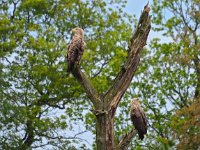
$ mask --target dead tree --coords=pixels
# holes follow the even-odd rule
[[[105,94],[100,94],[92,85],[88,77],[82,72],[78,66],[73,69],[72,73],[79,82],[83,87],[88,97],[91,101],[94,107],[93,113],[96,117],[96,141],[98,150],[109,150],[120,149],[122,150],[127,149],[132,138],[136,135],[135,129],[125,135],[124,135],[119,144],[114,144],[114,118],[116,110],[121,99],[131,82],[140,60],[140,55],[141,51],[146,44],[147,38],[150,31],[151,26],[149,13],[150,9],[147,3],[141,15],[136,29],[130,40],[129,52],[127,60],[125,64],[121,69],[114,80],[113,84]]]

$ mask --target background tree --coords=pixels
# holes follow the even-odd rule
[[[200,112],[199,105],[200,107],[199,98],[188,107],[184,107],[180,110],[176,112],[177,113],[173,116],[173,120],[172,125],[173,123],[172,129],[174,129],[175,134],[178,139],[179,139],[179,143],[177,145],[177,149],[198,149],[200,144],[200,139],[199,141],[200,135],[199,131],[200,129],[200,123],[198,119],[199,119],[200,115]],[[178,119],[178,123],[177,121]]]

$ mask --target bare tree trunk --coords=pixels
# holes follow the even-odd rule
[[[114,149],[115,145],[114,144],[114,123],[113,116],[112,118],[110,114],[103,113],[105,114],[100,114],[95,117],[97,118],[96,125],[96,137],[97,149],[100,150],[110,150]]]

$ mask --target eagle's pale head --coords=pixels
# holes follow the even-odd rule
[[[82,28],[77,27],[72,29],[72,33],[75,35],[78,35],[83,36],[84,32]]]
[[[139,106],[140,106],[140,99],[138,98],[133,98],[131,104],[132,107]]]

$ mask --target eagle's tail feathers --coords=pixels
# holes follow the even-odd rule
[[[144,134],[139,133],[139,137],[142,141],[144,138]]]

